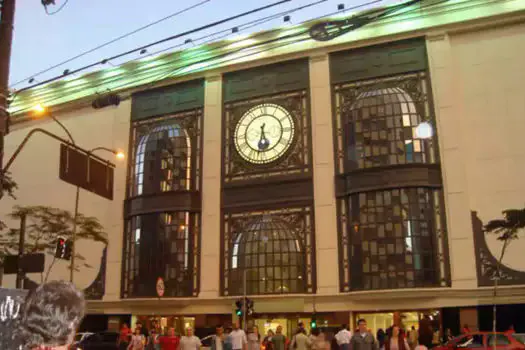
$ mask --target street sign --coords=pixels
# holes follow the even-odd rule
[[[37,254],[28,254],[22,256],[22,269],[24,273],[40,273],[44,272],[45,262],[45,256],[42,252]],[[4,274],[14,274],[18,273],[19,263],[19,255],[7,255],[4,260]]]
[[[75,186],[77,186],[110,200],[113,200],[113,194],[114,172],[113,165],[109,162],[103,162],[100,158],[92,156],[91,154],[83,152],[76,148],[71,147],[65,144],[61,144],[60,149],[60,164],[59,175],[60,179]]]
[[[156,285],[156,291],[159,298],[163,297],[165,292],[165,286],[164,281],[160,276],[157,280]]]

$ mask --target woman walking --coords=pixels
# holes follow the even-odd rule
[[[140,328],[136,328],[134,333],[131,338],[131,340],[128,346],[127,350],[144,350],[145,337],[141,334],[141,330]]]
[[[252,330],[247,336],[247,343],[248,341],[247,348],[249,350],[260,350],[261,348],[261,337],[257,326],[253,326]]]
[[[386,340],[384,348],[386,350],[410,350],[407,340],[405,338],[404,334],[400,331],[400,327],[396,325],[395,324],[392,328],[392,332],[390,337]]]

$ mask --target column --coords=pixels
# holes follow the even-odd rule
[[[466,164],[466,139],[461,135],[461,131],[466,129],[462,111],[461,94],[457,89],[455,69],[452,57],[452,48],[449,36],[445,33],[436,33],[427,36],[427,47],[434,104],[436,116],[437,136],[438,136],[443,178],[445,205],[445,210],[447,217],[447,229],[452,288],[477,288],[476,262],[469,202],[469,193]]]
[[[203,130],[203,147],[202,151],[203,163],[202,195],[201,242],[200,291],[200,298],[218,298],[220,291],[220,260],[221,220],[220,216],[221,174],[221,151],[222,145],[221,141],[222,111],[222,82],[220,74],[206,77],[205,90],[205,104]]]
[[[329,67],[329,58],[327,54],[310,57],[310,77],[313,155],[313,168],[316,250],[317,286],[317,294],[324,295],[332,295],[339,293],[338,248],[335,193],[334,184],[334,160],[331,94]]]

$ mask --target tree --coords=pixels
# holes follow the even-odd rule
[[[496,273],[494,277],[494,287],[493,296],[494,300],[493,307],[493,332],[495,333],[497,329],[496,324],[497,309],[496,304],[496,300],[498,288],[498,283],[500,276],[500,267],[508,245],[514,240],[518,238],[518,232],[523,229],[525,229],[525,208],[521,209],[509,209],[502,212],[503,216],[503,219],[497,219],[489,221],[484,228],[486,233],[490,233],[499,235],[497,239],[503,242],[502,249],[495,269]]]
[[[74,215],[66,210],[44,206],[15,206],[13,211],[9,216],[14,219],[19,219],[24,213],[27,219],[26,232],[26,239],[24,249],[24,254],[37,253],[45,253],[54,257],[45,274],[41,276],[41,282],[46,282],[53,267],[57,260],[55,255],[56,241],[61,238],[73,240],[73,229]],[[77,227],[76,240],[85,239],[106,244],[108,243],[107,235],[97,218],[89,217],[79,213],[77,216]],[[4,242],[2,254],[18,254],[19,228],[13,228],[8,230],[1,235]],[[91,267],[86,261],[84,257],[76,252],[75,256],[76,262],[75,270],[78,271],[78,266]]]
[[[0,199],[3,198],[5,194],[6,194],[13,199],[16,199],[16,196],[14,194],[15,190],[19,187],[16,183],[12,178],[10,173],[8,172],[4,174],[0,171]],[[0,231],[6,228],[6,226],[4,222],[0,219]]]

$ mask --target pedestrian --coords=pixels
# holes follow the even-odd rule
[[[123,323],[120,328],[119,345],[119,349],[122,350],[126,350],[129,344],[132,333],[133,333],[126,323]]]
[[[448,342],[455,338],[454,337],[450,328],[448,328],[446,329],[445,338],[445,342]]]
[[[159,348],[162,350],[175,350],[179,347],[180,339],[175,334],[175,329],[172,327],[170,327],[167,332],[167,335],[159,337],[158,342]]]
[[[127,350],[143,350],[145,345],[145,338],[143,334],[141,334],[141,328],[138,327],[134,329],[136,330],[132,336],[129,344]]]
[[[384,347],[385,341],[387,336],[385,331],[381,328],[377,331],[376,338],[377,342],[380,349]]]
[[[433,330],[431,320],[429,316],[428,315],[424,315],[424,317],[420,320],[418,334],[418,342],[420,345],[424,345],[425,347],[430,348],[432,347],[433,334]]]
[[[350,350],[379,350],[379,346],[374,337],[370,332],[367,327],[367,323],[365,319],[359,319],[357,323],[358,327],[357,331],[352,337],[350,343]]]
[[[275,334],[270,328],[267,333],[267,335],[263,341],[263,344],[265,348],[265,350],[274,350],[273,347],[272,339]]]
[[[225,336],[224,345],[226,350],[232,350],[232,340],[231,336],[232,328],[231,326],[227,326],[225,330]]]
[[[141,321],[137,321],[136,324],[136,328],[139,328],[140,330],[140,334],[143,335],[144,339],[144,343],[145,345],[149,336],[149,332],[148,329]]]
[[[310,339],[306,334],[306,332],[304,328],[299,328],[293,338],[291,343],[291,347],[292,349],[301,350],[309,350],[311,347],[312,343]]]
[[[212,336],[211,349],[212,350],[227,350],[225,345],[225,341],[227,337],[224,333],[224,330],[222,325],[217,325],[215,329],[215,335]]]
[[[20,349],[68,349],[73,344],[76,331],[84,316],[85,310],[85,301],[83,293],[76,288],[72,283],[61,281],[54,281],[42,284],[28,294],[20,310],[20,317],[17,328],[15,331],[15,336],[21,344]]]
[[[247,346],[247,337],[244,331],[245,330],[243,330],[239,328],[239,324],[240,323],[236,322],[233,325],[233,329],[229,336],[230,336],[231,342],[232,350],[246,350]]]
[[[349,350],[350,342],[350,341],[352,337],[352,333],[348,330],[348,326],[345,324],[343,324],[340,331],[335,335],[335,339],[340,350]]]
[[[316,341],[320,333],[319,329],[318,328],[315,328],[311,329],[309,338],[312,345],[311,346],[312,349],[314,349],[316,345]]]
[[[418,333],[415,327],[416,326],[412,326],[411,329],[408,334],[408,342],[411,349],[412,350],[414,350],[418,343]]]
[[[392,328],[392,332],[391,336],[387,339],[386,338],[384,349],[387,350],[409,350],[409,345],[404,335],[401,331],[399,326],[395,325]]]
[[[282,333],[282,329],[283,329],[281,325],[279,325],[276,330],[276,332],[274,336],[273,335],[271,341],[273,346],[273,350],[287,350],[286,347],[286,340],[287,342],[286,336]]]
[[[312,349],[315,350],[330,350],[331,348],[330,342],[327,341],[325,333],[321,332],[322,331],[317,330],[318,334],[316,335],[315,340],[312,344]]]
[[[181,337],[179,345],[179,350],[199,350],[202,345],[202,344],[199,338],[195,336],[193,332],[193,328],[189,327],[186,330],[186,335],[182,337]]]
[[[159,335],[155,326],[154,326],[151,331],[146,345],[146,349],[149,350],[160,350],[159,337]]]
[[[247,336],[247,349],[250,350],[260,350],[261,346],[261,337],[257,326],[253,326],[251,331]]]

